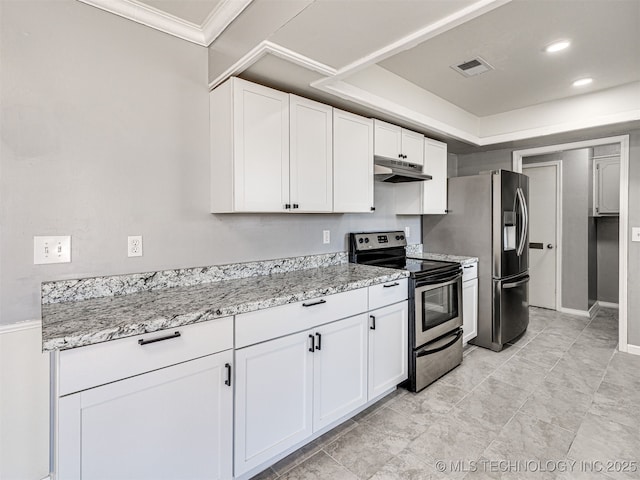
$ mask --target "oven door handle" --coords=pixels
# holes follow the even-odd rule
[[[437,278],[426,280],[416,281],[416,287],[417,289],[424,286],[442,285],[443,286],[455,283],[457,280],[462,278],[462,273],[459,271],[452,275],[442,278]]]
[[[453,339],[449,342],[444,345],[429,350],[425,349],[420,351],[416,354],[416,357],[420,357],[436,353],[446,349],[453,345],[459,340],[463,333],[463,329],[459,328]]]

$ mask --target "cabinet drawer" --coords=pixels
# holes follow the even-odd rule
[[[175,364],[232,348],[233,344],[233,316],[209,321],[101,343],[60,352],[59,357],[59,396],[65,395]],[[172,336],[165,340],[142,344],[138,342],[162,338]]]
[[[235,347],[240,348],[307,329],[336,320],[365,312],[367,308],[367,292],[365,288],[355,290],[275,307],[242,314],[236,317],[236,340]]]
[[[462,266],[463,270],[463,275],[462,280],[463,282],[477,278],[477,262],[475,262],[471,264],[467,264]]]
[[[369,310],[375,309],[405,300],[408,298],[408,279],[401,279],[368,287],[369,291]]]

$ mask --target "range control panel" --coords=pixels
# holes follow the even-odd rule
[[[358,251],[369,250],[384,248],[405,247],[407,243],[405,236],[405,232],[401,231],[394,231],[392,232],[381,232],[359,233],[352,234],[353,247]]]

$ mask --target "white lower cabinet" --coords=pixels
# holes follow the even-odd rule
[[[373,399],[408,378],[408,303],[404,301],[395,304],[374,310],[369,313],[368,398]]]
[[[478,290],[477,267],[477,263],[463,266],[462,298],[463,302],[463,345],[477,336],[478,310]]]
[[[146,480],[171,479],[228,479],[232,477],[232,415],[233,397],[229,377],[232,360],[232,349],[223,352],[178,364],[62,397],[58,400],[57,479],[109,480],[126,479]]]
[[[339,419],[367,402],[367,317],[365,313],[357,316],[319,327],[315,330],[314,381],[314,404],[313,427],[314,431],[321,429]]]
[[[236,350],[235,438],[235,476],[239,476],[300,442],[312,434],[312,420],[313,352],[311,348],[310,332],[306,331]]]
[[[302,332],[241,349],[236,351],[236,370],[235,475],[239,476],[267,461],[366,403],[367,399],[367,352],[366,313]]]

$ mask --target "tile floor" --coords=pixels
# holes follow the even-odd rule
[[[399,389],[362,413],[292,454],[254,478],[291,480],[298,479],[336,480],[345,479],[520,479],[535,478],[555,480],[581,479],[640,478],[640,357],[617,352],[617,311],[603,308],[592,320],[531,307],[529,329],[523,337],[499,353],[472,346],[465,351],[463,364],[418,394]]]

